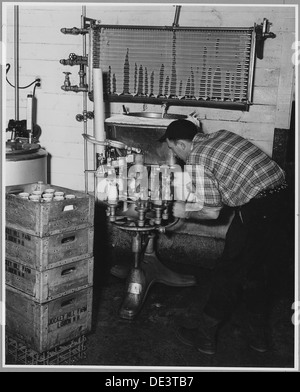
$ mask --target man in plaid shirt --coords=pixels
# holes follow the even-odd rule
[[[249,343],[252,348],[260,352],[267,351],[269,344],[266,329],[266,315],[270,308],[271,293],[270,286],[271,281],[275,286],[278,278],[276,257],[280,262],[280,253],[276,245],[280,246],[280,234],[278,228],[282,228],[281,212],[283,211],[282,202],[286,187],[284,171],[260,149],[247,140],[234,133],[224,130],[209,134],[201,133],[193,122],[188,120],[178,120],[171,123],[160,141],[166,141],[175,156],[191,168],[191,184],[189,197],[185,201],[179,200],[174,202],[173,213],[175,217],[191,220],[200,220],[217,219],[222,208],[227,205],[235,210],[235,216],[227,232],[225,246],[221,259],[214,271],[211,286],[211,293],[202,315],[198,328],[189,329],[184,327],[178,329],[177,336],[185,344],[195,346],[198,350],[207,354],[214,354],[216,350],[216,334],[219,327],[232,313],[238,303],[242,292],[249,318]]]

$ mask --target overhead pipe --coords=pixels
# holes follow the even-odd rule
[[[19,6],[15,4],[14,9],[14,71],[15,93],[15,120],[18,121],[19,119]]]

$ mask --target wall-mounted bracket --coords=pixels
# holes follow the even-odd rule
[[[257,58],[262,59],[263,59],[263,57],[264,41],[268,38],[274,38],[277,36],[273,33],[268,31],[270,30],[269,29],[272,24],[265,18],[264,17],[263,23],[260,24],[262,25],[255,25],[256,39],[256,52]]]

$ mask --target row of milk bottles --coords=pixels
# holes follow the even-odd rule
[[[144,164],[144,158],[142,154],[136,154],[134,164],[128,169],[127,157],[119,157],[113,161],[108,160],[107,164],[103,164],[104,160],[101,156],[99,166],[96,172],[96,199],[99,201],[106,201],[115,205],[120,200],[125,202],[128,198],[134,200],[146,200],[150,199],[156,203],[160,203],[163,200],[187,200],[190,193],[189,186],[191,182],[191,176],[187,173],[182,173],[182,169],[176,164],[152,165],[149,182],[148,185],[148,173],[147,168]],[[118,171],[118,177],[116,174],[116,168]]]
[[[115,160],[111,161],[108,159],[107,164],[102,163],[104,160],[101,156],[99,166],[96,172],[96,199],[99,201],[107,201],[114,204],[119,200],[125,201],[128,196],[133,199],[141,199],[148,200],[147,169],[144,165],[142,154],[137,154],[135,160],[135,164],[129,168],[129,176],[127,171],[128,167],[127,157],[119,157]],[[117,177],[116,170],[119,172]]]

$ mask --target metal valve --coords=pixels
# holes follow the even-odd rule
[[[77,55],[75,53],[71,53],[69,54],[69,58],[71,61],[75,61],[77,59]]]
[[[76,119],[78,122],[82,122],[84,120],[84,116],[82,114],[78,114],[76,115]]]
[[[272,24],[268,22],[268,21],[265,17],[262,24],[262,34],[263,38],[274,38],[277,36],[273,33],[268,31],[270,30],[269,29]]]
[[[65,75],[64,86],[69,87],[71,86],[69,74],[70,76],[71,72],[63,72]]]
[[[94,117],[94,113],[90,111],[86,112],[83,112],[83,114],[77,114],[76,116],[76,120],[80,122],[85,121],[88,119],[93,119]]]
[[[80,76],[80,85],[74,85],[72,86],[70,82],[69,75],[72,73],[68,72],[63,72],[65,75],[64,85],[60,87],[65,91],[72,91],[77,93],[80,92],[87,92],[88,88],[86,84],[84,84],[84,76],[85,74],[83,70],[80,70],[79,74]]]
[[[61,64],[66,65],[71,65],[69,66],[78,65],[86,65],[88,64],[88,60],[87,56],[79,56],[74,53],[71,53],[68,59],[61,59],[60,62]]]
[[[71,53],[69,56],[70,63],[71,61],[74,64],[78,64],[76,65],[82,64],[87,65],[88,61],[88,57],[86,56],[79,56],[74,53]]]
[[[255,26],[256,38],[256,52],[257,56],[259,59],[263,59],[263,55],[264,41],[268,38],[274,38],[277,36],[273,33],[268,31],[271,24],[266,18],[265,19],[264,17],[263,22],[260,26]]]
[[[61,28],[61,32],[64,34],[71,34],[75,35],[84,34],[88,33],[88,29],[80,29],[76,27],[72,27],[74,28]]]

